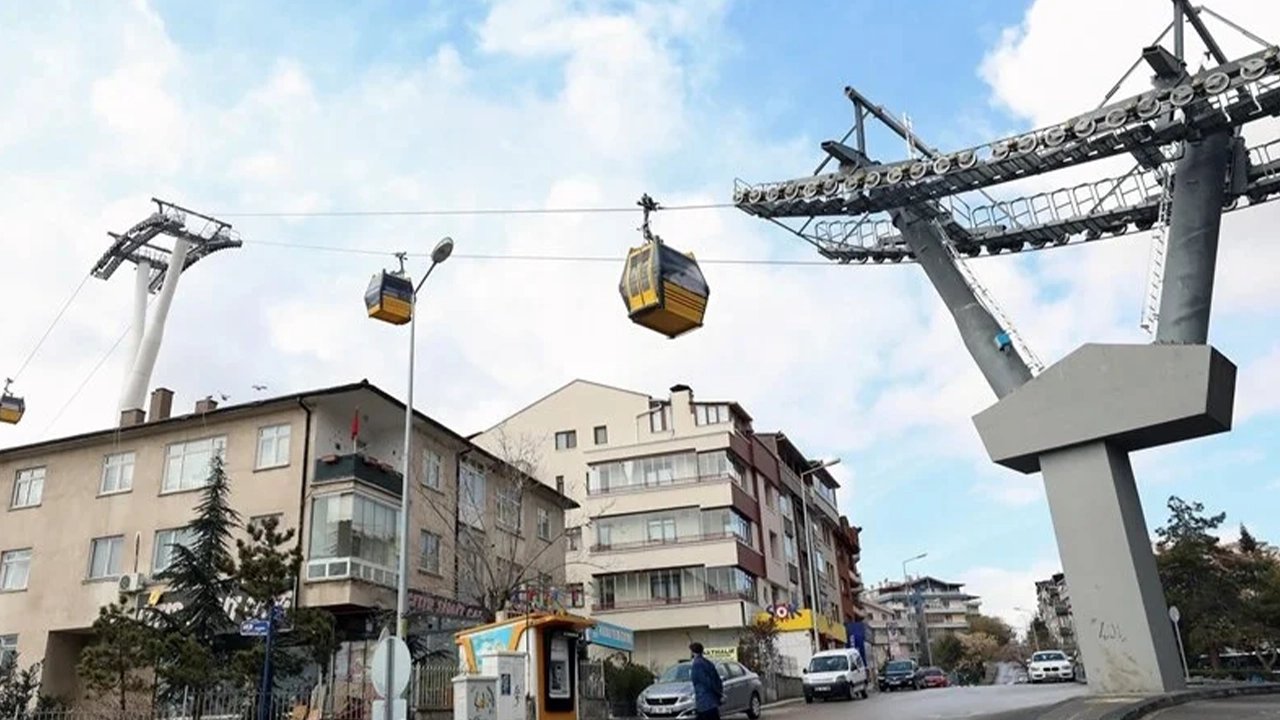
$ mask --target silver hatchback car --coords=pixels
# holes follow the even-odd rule
[[[691,666],[689,661],[682,661],[666,670],[655,682],[639,694],[637,708],[641,718],[659,720],[685,720],[696,717],[693,686],[690,678]],[[720,713],[722,717],[741,714],[752,720],[760,717],[764,693],[761,681],[758,675],[738,663],[713,661],[722,680],[725,697]]]

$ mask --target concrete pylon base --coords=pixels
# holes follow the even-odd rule
[[[1079,645],[1091,692],[1105,694],[1166,692],[1184,687],[1178,652],[1128,456],[1129,452],[1230,430],[1236,374],[1236,366],[1211,347],[1200,345],[1117,345],[1086,344],[973,419],[992,460],[1025,473],[1042,471],[1058,546],[1071,597]]]

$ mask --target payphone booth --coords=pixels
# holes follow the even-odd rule
[[[565,613],[548,613],[536,612],[457,632],[454,637],[459,649],[461,669],[464,674],[490,676],[495,679],[498,715],[494,720],[577,720],[579,703],[578,659],[579,645],[585,642],[584,632],[595,624],[591,619]]]

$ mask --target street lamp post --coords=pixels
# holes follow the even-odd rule
[[[902,561],[903,579],[904,607],[909,607],[912,605],[907,570],[908,563],[927,557],[928,553],[925,552],[906,559]],[[919,611],[919,622],[917,622],[918,630],[923,631],[923,637],[919,639],[925,650],[926,657],[930,665],[932,664],[931,659],[931,650],[929,647],[927,620],[924,614],[924,609],[922,605]]]
[[[453,238],[445,237],[436,245],[431,254],[431,263],[423,277],[414,287],[411,302],[412,307],[409,334],[407,392],[406,396],[402,464],[402,491],[399,529],[400,543],[398,557],[397,612],[396,626],[392,634],[406,637],[408,629],[407,607],[408,603],[408,561],[410,497],[410,463],[415,365],[416,320],[418,314],[416,310],[416,297],[436,266],[448,259],[454,248]]]
[[[800,474],[802,494],[802,511],[806,534],[811,595],[811,605],[810,609],[811,623],[811,641],[812,651],[815,655],[819,649],[819,633],[817,619],[818,591],[812,532],[808,511],[808,497],[809,493],[806,478],[813,473],[840,463],[840,457],[820,461]]]
[[[408,632],[408,567],[411,495],[412,484],[410,480],[416,336],[416,297],[436,266],[447,260],[453,251],[454,243],[450,237],[445,237],[436,245],[431,254],[431,263],[421,281],[414,285],[409,301],[410,307],[408,362],[402,462],[402,486],[398,535],[398,572],[396,610],[396,619],[391,628],[390,635],[404,638]],[[397,695],[392,691],[396,653],[393,648],[388,647],[385,678],[387,690],[384,700],[384,720],[394,720]],[[400,253],[399,258],[403,264],[404,255]]]
[[[1012,609],[1016,611],[1028,613],[1029,617],[1031,618],[1028,622],[1028,634],[1032,640],[1034,652],[1038,652],[1040,649],[1038,639],[1038,634],[1035,627],[1035,620],[1038,615],[1038,613],[1026,608],[1016,606]]]

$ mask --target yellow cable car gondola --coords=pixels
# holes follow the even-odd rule
[[[17,424],[21,419],[25,411],[25,403],[23,398],[10,394],[10,387],[12,380],[6,379],[3,392],[0,395],[0,422],[11,424]]]
[[[401,325],[409,322],[412,318],[414,286],[411,279],[404,275],[384,271],[373,276],[365,295],[365,300],[369,316],[392,324]]]
[[[646,244],[629,250],[619,288],[633,322],[673,338],[702,326],[709,294],[708,284],[692,254],[683,254],[664,244],[660,238],[650,232],[649,213],[659,209],[659,205],[645,193],[639,203],[644,213],[642,229]]]

